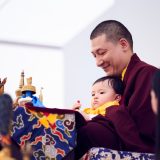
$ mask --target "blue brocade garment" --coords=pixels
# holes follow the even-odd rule
[[[126,160],[124,159],[129,160],[155,160],[155,155],[150,153],[140,153],[134,152],[122,151],[118,151],[105,148],[100,147],[98,148],[95,147],[91,149],[90,148],[89,152],[88,152],[83,156],[82,160],[103,160],[101,159],[110,160],[122,160],[120,159]]]

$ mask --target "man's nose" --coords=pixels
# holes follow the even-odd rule
[[[99,67],[101,67],[103,64],[103,60],[102,59],[98,59],[97,57],[96,61],[96,65]]]

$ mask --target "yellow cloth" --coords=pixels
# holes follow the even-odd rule
[[[58,115],[59,114],[53,114],[51,113],[48,115],[43,114],[43,112],[37,112],[29,109],[29,110],[33,115],[37,117],[39,121],[45,128],[49,128],[50,126],[50,124],[54,124],[56,122]]]
[[[127,66],[122,72],[121,77],[122,81],[123,81],[127,68]]]
[[[118,106],[119,105],[118,101],[109,101],[111,102],[106,102],[106,103],[100,106],[95,109],[91,108],[85,108],[83,111],[87,114],[88,114],[99,115],[97,114],[105,115],[106,111],[106,108],[112,106],[116,106],[114,105]]]

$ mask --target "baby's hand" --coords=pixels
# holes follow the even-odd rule
[[[73,105],[72,109],[75,110],[79,110],[81,106],[81,104],[79,100]]]

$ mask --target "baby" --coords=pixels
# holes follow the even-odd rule
[[[106,113],[106,108],[109,107],[114,106],[118,106],[122,96],[123,95],[124,87],[122,80],[119,77],[115,76],[107,76],[100,78],[95,81],[92,86],[92,90],[91,94],[92,94],[91,104],[91,108],[86,108],[82,111],[80,111],[81,104],[80,101],[78,101],[73,105],[73,109],[80,112],[84,117],[86,120],[90,120],[94,117],[100,114],[103,115],[107,114]]]

